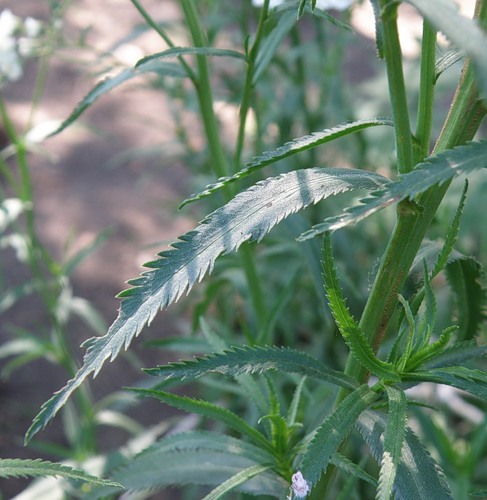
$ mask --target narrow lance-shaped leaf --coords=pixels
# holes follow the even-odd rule
[[[153,62],[186,55],[203,55],[215,57],[228,57],[243,60],[245,60],[245,55],[242,53],[234,50],[209,47],[173,47],[164,51],[152,54],[139,60],[134,67],[141,68],[147,64]]]
[[[258,170],[283,159],[334,140],[370,127],[379,126],[393,126],[392,120],[384,118],[376,118],[374,119],[357,121],[343,124],[295,139],[273,150],[265,152],[246,163],[242,169],[232,176],[219,178],[216,183],[210,184],[202,191],[196,194],[192,195],[181,203],[180,208],[194,201],[199,200],[236,181],[245,178]]]
[[[34,460],[24,459],[0,459],[0,477],[8,478],[9,477],[34,477],[57,476],[69,479],[88,482],[96,485],[123,488],[120,483],[96,477],[85,472],[65,465],[50,462],[39,459]]]
[[[354,356],[360,364],[379,377],[391,380],[398,380],[398,375],[393,365],[377,358],[374,353],[365,335],[361,330],[359,326],[350,313],[342,295],[336,271],[334,266],[330,233],[324,234],[323,253],[323,275],[326,294],[329,301],[329,305],[339,330],[345,341],[350,348]]]
[[[363,385],[348,395],[332,413],[327,417],[323,423],[317,430],[304,455],[299,468],[304,478],[310,486],[316,484],[322,474],[326,469],[332,457],[343,440],[349,435],[356,423],[357,419],[362,412],[364,410],[378,398],[377,394],[369,389],[368,385]]]
[[[94,103],[99,98],[120,85],[134,78],[147,73],[156,73],[160,75],[164,75],[176,77],[185,77],[186,73],[178,64],[165,62],[161,62],[156,60],[139,67],[125,69],[115,76],[106,78],[99,82],[81,101],[75,108],[68,118],[62,122],[60,126],[49,135],[52,136],[59,133],[70,125]]]
[[[448,500],[453,498],[444,474],[442,470],[415,435],[410,428],[406,428],[405,436],[401,454],[401,460],[398,466],[394,487],[395,497],[400,500],[418,499],[439,500]],[[358,428],[368,445],[374,458],[378,463],[382,458],[384,447],[384,433],[387,425],[385,416],[381,413],[369,410],[365,410],[358,418]]]
[[[477,22],[459,14],[457,4],[452,0],[405,0],[415,7],[428,21],[445,35],[460,49],[470,56],[476,67],[480,90],[483,98],[487,98],[487,59],[485,56],[485,47],[487,47],[487,34],[481,28]]]
[[[152,270],[144,272],[139,278],[128,282],[135,287],[119,294],[123,299],[118,317],[105,336],[92,338],[84,344],[88,349],[84,358],[84,364],[73,379],[61,390],[45,403],[26,435],[27,440],[47,424],[65,403],[71,394],[90,373],[97,374],[107,359],[114,360],[122,348],[127,348],[132,340],[154,317],[160,309],[169,306],[213,269],[214,262],[219,255],[237,250],[244,241],[259,241],[280,221],[299,210],[330,196],[356,189],[375,189],[389,180],[371,172],[350,169],[317,168],[292,172],[260,182],[238,195],[226,205],[215,211],[194,230],[182,236],[170,251],[162,252],[159,259],[145,265]]]
[[[406,427],[407,413],[407,400],[405,394],[402,390],[387,386],[386,391],[388,396],[389,408],[387,423],[384,440],[384,448],[381,461],[378,488],[376,498],[379,500],[389,500],[391,496],[398,466],[400,462]]]
[[[251,426],[244,420],[231,411],[206,401],[177,395],[162,391],[150,389],[135,389],[129,389],[142,396],[151,397],[155,398],[169,405],[182,410],[200,415],[204,417],[216,420],[235,430],[252,441],[256,445],[262,449],[272,453],[273,449],[271,443],[258,431]]]
[[[358,386],[354,378],[337,371],[329,369],[327,366],[303,352],[289,348],[271,347],[246,347],[234,347],[230,350],[204,357],[198,358],[194,361],[185,361],[178,363],[173,363],[155,368],[145,370],[149,375],[161,376],[166,378],[193,379],[209,373],[218,373],[234,377],[244,374],[263,373],[269,370],[274,370],[308,376],[353,390]]]
[[[342,215],[328,218],[322,223],[316,225],[310,230],[302,234],[297,240],[303,241],[328,231],[333,231],[359,221],[394,203],[410,198],[411,199],[435,185],[441,185],[458,175],[471,173],[479,169],[487,167],[487,140],[476,142],[471,142],[466,145],[447,150],[432,157],[417,165],[414,170],[399,177],[397,181],[388,184],[378,191],[371,193],[371,197],[361,200],[361,204],[345,210]]]
[[[228,493],[247,481],[252,478],[272,468],[268,465],[260,465],[251,466],[239,472],[218,486],[201,500],[217,500],[223,497]]]

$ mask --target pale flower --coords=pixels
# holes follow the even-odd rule
[[[20,25],[20,19],[12,13],[10,9],[4,9],[0,14],[0,37],[2,38],[9,37],[14,34],[17,29]]]
[[[296,498],[305,498],[310,491],[310,487],[308,483],[304,478],[301,472],[297,471],[292,477],[292,489],[294,494]]]
[[[35,38],[39,36],[42,30],[42,23],[38,20],[30,16],[25,18],[24,23],[24,27],[26,36],[30,38]]]
[[[39,45],[37,40],[33,38],[23,37],[18,38],[18,50],[20,55],[25,58],[31,57],[35,55],[37,49],[38,49]]]
[[[0,81],[4,77],[10,81],[17,81],[22,75],[22,67],[20,59],[16,51],[14,50],[4,51],[0,50]]]

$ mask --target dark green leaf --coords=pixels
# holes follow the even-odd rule
[[[487,353],[487,345],[478,345],[475,339],[464,341],[465,342],[456,343],[443,351],[442,353],[427,361],[424,366],[426,368],[437,368],[451,366],[461,365],[473,359],[483,356]]]
[[[434,368],[427,371],[418,371],[411,373],[407,373],[402,377],[405,382],[411,381],[420,382],[433,382],[452,386],[465,391],[486,401],[487,401],[487,372],[475,369],[471,369],[460,366],[451,366],[453,367]]]
[[[350,389],[355,389],[357,385],[355,379],[335,370],[331,370],[319,361],[304,353],[290,348],[268,347],[234,347],[230,350],[197,359],[193,361],[185,361],[178,363],[173,363],[155,368],[145,370],[148,374],[167,378],[189,379],[196,378],[209,373],[218,373],[230,376],[236,376],[248,373],[262,373],[269,370],[274,370],[308,376]]]
[[[323,259],[322,263],[324,283],[327,297],[329,301],[329,305],[338,327],[345,341],[350,348],[352,353],[359,363],[380,378],[384,378],[388,380],[399,380],[398,375],[393,365],[380,360],[375,355],[365,335],[361,330],[359,326],[350,313],[343,298],[334,265],[330,236],[327,232],[324,236],[323,253]]]
[[[394,487],[396,498],[407,500],[415,499],[444,500],[453,499],[446,479],[442,470],[411,430],[407,427],[401,455],[401,461],[398,466]],[[379,463],[382,459],[384,448],[383,436],[387,425],[387,421],[384,415],[378,412],[366,410],[358,417],[358,427],[369,447],[373,456]]]
[[[229,427],[248,437],[258,446],[264,450],[271,451],[272,447],[264,436],[231,411],[206,401],[177,395],[162,391],[150,389],[140,389],[132,388],[130,390],[142,396],[155,398],[169,405],[185,411],[198,414],[205,417],[220,421]]]
[[[349,435],[356,423],[358,417],[370,404],[378,398],[377,394],[371,391],[367,385],[362,385],[347,396],[333,412],[327,417],[323,423],[317,430],[304,455],[299,468],[304,478],[309,485],[314,485],[319,479],[321,475],[326,469],[331,459],[344,439]]]

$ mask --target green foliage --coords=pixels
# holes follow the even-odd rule
[[[73,480],[86,482],[95,485],[100,486],[113,487],[117,489],[123,488],[121,484],[117,482],[103,479],[90,475],[83,471],[64,465],[41,460],[39,459],[34,460],[22,459],[0,459],[0,477],[8,478],[9,477],[26,477],[30,476],[36,477],[55,476]]]
[[[33,292],[42,296],[54,335],[48,338],[24,331],[0,347],[0,359],[13,358],[2,371],[8,375],[39,356],[61,364],[72,379],[45,403],[26,434],[27,443],[63,409],[72,455],[83,458],[96,455],[96,425],[102,421],[104,404],[113,423],[137,434],[141,427],[105,401],[96,406],[84,383],[121,354],[161,310],[177,302],[207,275],[214,273],[193,313],[193,328],[186,338],[157,339],[151,346],[196,355],[193,359],[143,369],[155,378],[127,391],[131,395],[150,397],[198,418],[189,432],[182,416],[174,419],[186,431],[162,435],[174,425],[165,421],[163,431],[141,435],[141,446],[121,448],[107,458],[104,480],[64,466],[38,460],[0,460],[0,476],[53,475],[94,483],[88,498],[111,498],[122,488],[143,496],[171,486],[196,486],[189,494],[215,500],[229,494],[298,498],[405,498],[431,499],[462,498],[486,489],[481,479],[487,439],[484,408],[487,398],[486,345],[475,338],[485,331],[487,296],[481,255],[469,256],[461,218],[468,200],[466,183],[450,225],[440,223],[443,197],[453,180],[487,168],[487,141],[477,134],[487,110],[486,44],[487,0],[477,0],[476,21],[459,16],[453,0],[405,0],[424,18],[419,82],[406,81],[398,29],[399,1],[373,0],[377,49],[387,76],[387,97],[393,119],[355,119],[364,114],[344,91],[342,65],[350,15],[335,17],[318,9],[317,1],[297,0],[272,9],[268,0],[259,11],[245,1],[228,10],[214,2],[180,1],[179,6],[191,46],[176,46],[170,27],[155,21],[138,0],[131,0],[147,24],[169,47],[97,84],[53,134],[57,134],[73,123],[101,97],[132,78],[155,75],[151,81],[171,96],[175,121],[188,165],[196,156],[200,175],[206,176],[185,203],[204,200],[202,221],[149,263],[120,295],[120,313],[106,334],[99,314],[84,300],[74,297],[65,282],[79,263],[106,237],[102,234],[88,247],[60,265],[41,244],[35,228],[32,191],[24,137],[18,134],[0,98],[0,112],[15,155],[19,182],[0,156],[0,170],[12,194],[0,201],[0,248],[13,247],[11,236],[17,236],[18,259],[32,270],[32,279],[9,289],[0,300],[0,313]],[[433,150],[433,116],[437,111],[438,76],[460,59],[465,59],[463,73]],[[66,325],[69,314],[80,315],[99,335],[85,342],[86,353],[80,370],[68,345]],[[383,126],[391,127],[398,161],[386,158],[371,169],[367,149]],[[239,108],[235,145],[226,140],[216,114],[214,94]],[[462,391],[459,406],[433,398],[416,402],[411,394],[421,394],[426,382]],[[199,116],[207,151],[197,156],[179,110]],[[465,406],[484,420],[452,425],[451,435],[436,420],[446,420]],[[361,221],[395,203],[397,212],[338,233],[331,240],[331,232]],[[435,56],[436,29],[454,43],[438,61]],[[237,183],[275,163],[277,173],[242,187]],[[215,57],[237,60],[231,71],[212,74]],[[168,392],[168,387],[190,383],[193,397]],[[411,132],[410,104],[417,101],[416,133]],[[224,203],[217,209],[209,195],[219,190]],[[351,197],[359,189],[368,193],[358,203]],[[320,269],[319,243],[310,239],[323,237]],[[377,257],[380,263],[370,274],[368,268]],[[469,444],[457,447],[457,433]],[[345,208],[336,208],[341,193]],[[418,82],[418,96],[410,89]],[[249,126],[252,110],[255,130]]]

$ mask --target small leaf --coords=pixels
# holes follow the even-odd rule
[[[99,98],[118,86],[128,81],[133,78],[140,76],[147,73],[156,73],[160,75],[164,75],[176,77],[184,77],[187,75],[178,64],[172,63],[162,63],[158,61],[154,61],[139,68],[129,68],[124,70],[114,77],[107,77],[96,85],[82,100],[76,107],[67,119],[54,131],[49,136],[53,136],[61,132],[70,125]]]
[[[233,490],[242,484],[255,476],[260,474],[270,469],[272,466],[264,465],[255,465],[241,471],[230,478],[218,486],[201,500],[217,500],[223,497],[227,493]]]
[[[478,345],[475,339],[457,343],[456,343],[426,362],[424,366],[426,368],[437,368],[451,366],[461,365],[470,360],[484,356],[487,352],[487,345]]]
[[[407,412],[407,400],[405,394],[402,390],[387,386],[386,390],[388,397],[389,409],[384,439],[384,449],[382,455],[377,493],[376,498],[379,500],[389,500],[392,494],[394,482],[396,477],[398,466],[401,460],[401,455],[406,428]]]
[[[328,231],[332,231],[360,221],[392,204],[407,199],[411,199],[435,185],[441,185],[458,175],[471,173],[479,169],[487,167],[487,141],[473,142],[448,150],[431,157],[418,165],[409,173],[400,176],[397,181],[392,182],[376,192],[371,193],[371,197],[361,200],[361,204],[347,209],[340,216],[327,218],[323,223],[315,225],[312,229],[304,233],[297,240],[302,241],[316,236]]]
[[[452,386],[465,391],[487,402],[487,372],[475,369],[471,369],[460,366],[452,366],[450,367],[428,369],[428,371],[417,371],[403,375],[404,382],[413,381],[417,383],[422,382],[433,382]]]
[[[236,376],[247,373],[262,373],[269,370],[273,370],[304,375],[353,390],[358,386],[355,379],[340,372],[330,369],[320,362],[303,352],[288,348],[270,347],[246,347],[234,347],[221,353],[216,353],[210,356],[198,358],[194,361],[185,361],[178,363],[173,363],[155,368],[145,370],[148,374],[165,377],[165,379],[176,378],[183,380],[196,378],[209,373],[218,373],[230,376]]]
[[[323,423],[317,430],[304,455],[301,463],[299,469],[307,482],[312,485],[317,483],[321,475],[326,469],[333,456],[342,442],[351,432],[360,414],[373,402],[378,398],[377,394],[371,391],[367,385],[362,385],[347,396],[331,414],[327,417]]]
[[[463,16],[458,13],[458,7],[453,0],[405,0],[415,7],[421,14],[425,18],[448,38],[449,38],[456,47],[464,51],[472,60],[476,68],[480,91],[483,98],[487,98],[487,59],[485,56],[485,48],[487,45],[487,35],[481,28],[476,20],[469,19]]]
[[[393,364],[382,361],[376,357],[364,333],[351,315],[343,298],[334,265],[330,236],[327,232],[324,236],[323,251],[323,277],[327,297],[329,301],[329,305],[339,330],[345,341],[350,348],[352,353],[359,363],[380,378],[384,378],[388,380],[400,380]]]
[[[67,385],[46,402],[26,434],[27,441],[48,423],[65,403],[73,391],[92,373],[96,376],[107,359],[114,360],[122,348],[127,349],[133,338],[139,334],[145,324],[150,323],[159,310],[176,301],[207,273],[212,271],[216,258],[223,253],[235,251],[246,241],[259,241],[278,223],[293,213],[320,200],[340,193],[357,189],[373,189],[388,181],[383,177],[363,170],[320,168],[292,172],[260,182],[238,195],[226,205],[215,211],[200,224],[197,229],[183,235],[170,251],[162,252],[159,259],[145,265],[152,270],[144,272],[139,278],[128,282],[134,287],[118,295],[123,299],[118,317],[105,336],[91,338],[83,344],[88,349],[84,357],[84,365]]]
[[[172,47],[162,52],[155,53],[141,59],[136,63],[135,68],[139,69],[152,62],[164,60],[170,58],[174,58],[185,55],[201,55],[221,57],[228,57],[243,60],[247,59],[244,54],[234,50],[209,47]]]
[[[445,71],[452,66],[457,62],[464,59],[465,55],[463,51],[456,49],[449,49],[443,54],[441,56],[437,61],[435,67],[435,83],[444,71]]]
[[[245,164],[243,169],[230,177],[221,177],[216,183],[208,185],[202,192],[192,195],[187,199],[181,203],[180,208],[193,201],[199,200],[236,181],[243,179],[262,168],[283,159],[334,140],[370,127],[379,126],[392,126],[393,122],[389,119],[377,118],[375,119],[357,121],[339,125],[335,127],[318,132],[295,139],[274,150],[265,152]]]
[[[272,453],[272,446],[263,435],[252,427],[244,420],[231,411],[206,401],[180,396],[162,391],[150,389],[141,389],[131,388],[129,390],[142,396],[151,397],[158,399],[169,405],[188,412],[195,413],[204,417],[213,419],[223,423],[233,429],[252,440],[257,446]]]
[[[445,500],[454,500],[443,472],[439,466],[424,447],[410,428],[406,428],[406,432],[401,454],[401,460],[398,466],[394,488],[396,498],[406,500],[414,499]],[[376,411],[366,410],[358,418],[358,428],[368,445],[374,457],[378,463],[382,458],[384,447],[384,434],[387,423],[384,415]]]
[[[96,477],[85,472],[65,465],[50,462],[39,459],[34,460],[24,459],[0,459],[0,477],[35,477],[56,476],[79,481],[84,481],[96,485],[123,488],[120,483]]]
[[[368,483],[374,486],[377,486],[377,480],[362,469],[361,467],[339,453],[335,453],[332,458],[330,462],[342,471],[348,475],[351,475]]]

